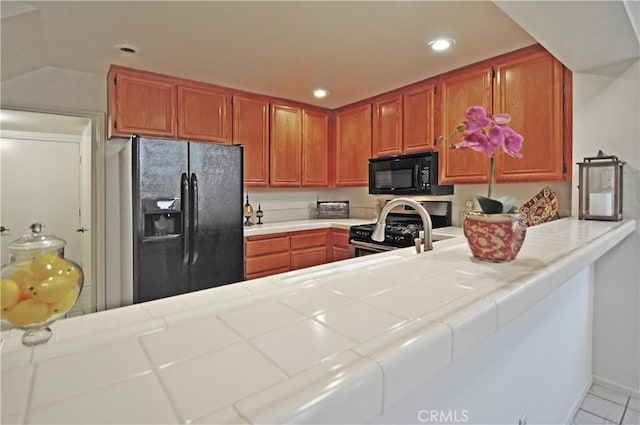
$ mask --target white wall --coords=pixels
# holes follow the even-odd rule
[[[579,162],[585,157],[594,155],[601,149],[608,154],[617,156],[626,162],[623,175],[623,217],[640,220],[640,62],[636,61],[628,65],[622,73],[612,68],[603,68],[587,73],[574,73],[574,159]],[[637,229],[617,247],[596,263],[596,282],[595,286],[593,368],[594,377],[636,393],[640,390],[640,234]],[[577,214],[577,190],[573,190],[574,215]],[[577,165],[574,169],[574,181],[577,181]]]

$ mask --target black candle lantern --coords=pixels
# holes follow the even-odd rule
[[[584,162],[578,163],[579,167],[579,219],[617,221],[622,220],[622,168],[624,163],[615,156],[606,155],[601,150],[596,157],[584,157]]]
[[[263,211],[261,210],[261,206],[259,203],[258,209],[256,212],[256,216],[258,220],[257,223],[259,225],[263,224],[261,220],[264,215]]]
[[[252,217],[254,212],[253,208],[249,202],[248,193],[246,195],[246,202],[243,209],[243,214],[245,218],[244,226],[251,226],[255,224],[251,221],[251,217]]]

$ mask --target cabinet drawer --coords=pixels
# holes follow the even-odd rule
[[[256,279],[259,278],[268,276],[289,271],[289,270],[288,266],[284,268],[276,269],[264,271],[248,274],[246,274],[245,279],[246,280]]]
[[[349,244],[349,232],[350,231],[338,229],[340,230],[334,230],[332,231],[333,243],[334,246],[338,246],[346,248],[348,248]]]
[[[245,254],[247,258],[254,256],[256,256],[274,253],[289,251],[289,240],[288,236],[282,236],[278,237],[273,237],[256,240],[246,239]]]
[[[295,270],[322,264],[325,264],[327,259],[327,251],[325,245],[320,247],[315,247],[291,252],[291,269]]]
[[[270,270],[276,270],[289,271],[290,259],[289,250],[283,252],[255,257],[247,257],[245,261],[246,271],[247,276],[257,273]]]
[[[327,233],[324,229],[323,231],[305,232],[292,233],[290,236],[291,242],[291,250],[313,247],[322,246],[326,246],[327,242]]]

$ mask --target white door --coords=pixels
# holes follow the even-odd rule
[[[1,260],[4,265],[8,260],[7,244],[29,232],[29,226],[33,223],[40,222],[45,225],[45,233],[54,235],[66,241],[65,256],[82,265],[81,233],[76,230],[81,228],[80,209],[81,194],[80,189],[80,143],[55,141],[32,140],[1,138],[0,143],[0,223],[5,230],[1,232]]]

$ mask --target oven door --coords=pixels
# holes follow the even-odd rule
[[[349,240],[351,253],[353,257],[359,257],[378,253],[385,252],[397,249],[396,247],[360,241]]]

